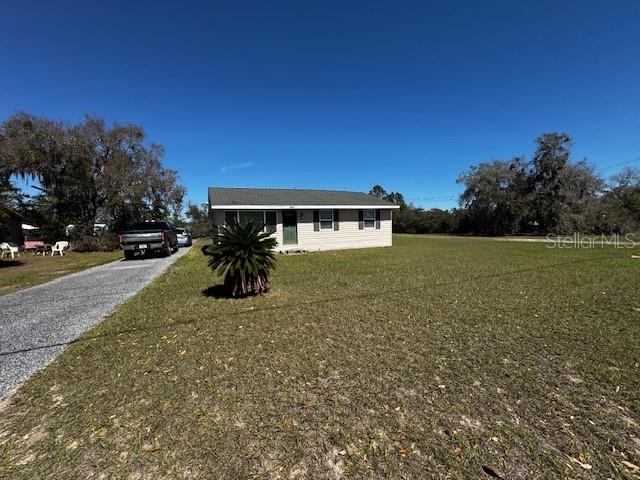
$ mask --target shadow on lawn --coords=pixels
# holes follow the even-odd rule
[[[22,261],[18,260],[6,260],[2,259],[1,261],[0,259],[0,268],[3,268],[14,267],[22,265]]]
[[[218,284],[209,287],[205,289],[201,292],[203,296],[210,298],[221,299],[229,299],[238,300],[256,296],[260,294],[252,293],[244,295],[234,296],[229,294],[225,289],[223,284]]]
[[[455,285],[483,279],[505,277],[543,270],[551,270],[574,264],[588,263],[605,259],[618,259],[618,255],[593,259],[583,259],[496,273],[475,275],[458,279],[452,279],[425,285],[417,285],[413,288],[387,289],[381,292],[371,292],[354,295],[335,296],[331,298],[297,302],[280,305],[272,305],[226,313],[227,316],[234,316],[263,311],[302,307],[312,305],[342,301],[345,297],[354,298],[368,298],[386,296],[409,291],[419,291],[438,287]],[[153,327],[123,329],[119,331],[99,334],[91,336],[84,336],[70,341],[43,345],[9,351],[0,351],[0,357],[63,346],[90,340],[140,332],[158,330],[171,327],[196,323],[202,319],[195,319],[184,321],[177,321]],[[214,297],[219,291],[223,293],[223,285],[219,284],[203,290],[202,294],[209,297]],[[214,298],[231,298],[227,296]]]
[[[203,290],[202,293],[205,297],[220,299],[234,298],[228,294],[224,288],[224,284],[218,284],[209,287]]]

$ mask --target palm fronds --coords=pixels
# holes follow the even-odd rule
[[[276,240],[268,233],[263,231],[263,224],[251,222],[242,224],[232,220],[221,233],[218,244],[203,246],[203,252],[210,257],[208,264],[218,275],[224,276],[224,287],[227,294],[234,297],[242,297],[250,295],[261,294],[268,290],[270,271],[275,267],[276,259],[272,250],[276,245]]]

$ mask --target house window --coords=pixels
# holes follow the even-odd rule
[[[263,231],[270,233],[274,233],[276,230],[277,219],[276,221],[276,211],[225,211],[225,224],[227,225],[234,220],[238,221],[241,224],[246,224],[251,222],[263,225]]]
[[[225,221],[225,225],[227,225],[231,223],[231,222],[235,220],[237,221],[237,217],[238,213],[237,211],[225,211],[225,216],[224,214]]]
[[[371,229],[375,228],[375,210],[371,209],[367,210],[363,210],[363,218],[364,228],[369,228]]]
[[[333,230],[334,227],[333,222],[334,221],[333,214],[333,210],[320,210],[319,213],[320,230]]]
[[[239,211],[239,223],[244,225],[252,223],[264,226],[264,211]]]

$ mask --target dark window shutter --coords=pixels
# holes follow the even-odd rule
[[[318,231],[320,230],[319,217],[319,210],[314,210],[313,215],[314,227],[314,231]]]
[[[335,209],[333,212],[334,230],[337,231],[339,230],[339,210]]]
[[[359,210],[358,212],[359,220],[359,228],[360,230],[364,229],[364,223],[363,214],[363,210]]]
[[[381,211],[378,209],[376,209],[375,212],[376,224],[375,222],[376,228],[376,229],[380,229],[381,228],[380,219],[381,215]]]

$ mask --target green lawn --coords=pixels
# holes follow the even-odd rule
[[[114,252],[99,252],[83,253],[71,252],[63,256],[35,256],[30,253],[23,253],[14,260],[5,258],[0,261],[0,295],[46,282],[55,278],[98,265],[106,263],[122,257],[122,251]]]
[[[457,238],[400,237],[392,248],[329,252],[279,258],[272,291],[266,297],[234,300],[209,297],[202,293],[216,282],[197,247],[176,262],[169,272],[127,303],[28,382],[0,409],[0,478],[357,478],[489,478],[482,467],[501,473],[506,478],[636,478],[640,464],[640,261],[631,258],[631,250],[610,248],[549,250],[546,245]]]

